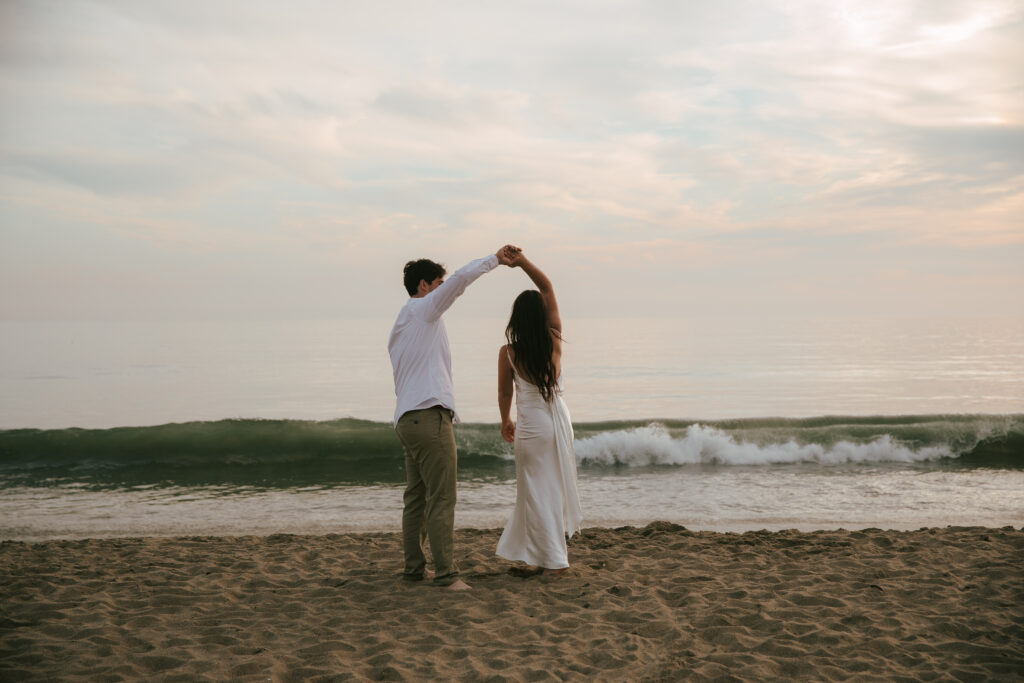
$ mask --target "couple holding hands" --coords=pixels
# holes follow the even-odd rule
[[[454,513],[456,500],[457,454],[452,424],[456,420],[449,341],[442,316],[471,283],[500,265],[522,269],[538,289],[524,291],[515,299],[498,358],[498,398],[502,437],[514,445],[517,480],[516,505],[497,545],[496,555],[531,566],[527,573],[561,574],[569,567],[566,538],[579,529],[582,516],[576,486],[576,465],[570,416],[561,394],[562,325],[551,280],[516,247],[507,244],[490,256],[470,262],[446,278],[445,267],[426,259],[408,262],[404,268],[404,285],[410,297],[399,313],[388,340],[396,393],[395,428],[404,449],[407,478],[403,515],[404,579],[418,581],[427,576],[424,542],[429,539],[435,566],[433,583],[454,591],[471,588],[460,578],[453,554]],[[516,422],[510,417],[513,395],[516,399]]]

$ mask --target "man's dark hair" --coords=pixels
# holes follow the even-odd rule
[[[429,284],[439,277],[443,277],[446,273],[444,266],[427,259],[422,259],[408,262],[404,265],[404,285],[410,296],[415,296],[418,290],[419,281],[424,280]]]

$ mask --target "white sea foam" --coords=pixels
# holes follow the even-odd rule
[[[593,464],[621,464],[631,466],[704,464],[739,465],[761,465],[810,462],[824,464],[887,462],[916,462],[956,457],[947,446],[931,446],[914,450],[896,442],[887,434],[867,443],[838,442],[828,447],[818,444],[799,444],[794,441],[761,445],[748,442],[739,442],[732,436],[717,428],[696,424],[689,427],[682,438],[674,438],[664,426],[655,423],[640,428],[603,433],[575,441],[575,449],[579,462]]]

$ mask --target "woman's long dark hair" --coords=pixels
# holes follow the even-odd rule
[[[538,387],[544,400],[550,402],[554,394],[554,388],[558,380],[552,356],[553,352],[552,330],[548,326],[547,310],[540,292],[536,290],[525,290],[515,300],[505,334],[509,346],[514,353],[515,363],[520,372]]]

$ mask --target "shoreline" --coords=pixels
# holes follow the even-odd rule
[[[102,533],[90,536],[75,534],[40,534],[16,533],[0,537],[0,546],[21,544],[34,545],[81,543],[118,543],[144,541],[160,542],[246,539],[257,542],[271,538],[280,539],[318,539],[323,538],[400,536],[400,523],[388,526],[342,527],[331,525],[294,530],[277,528],[255,531],[199,531],[192,533],[177,530],[146,533]],[[677,522],[664,520],[618,520],[596,519],[593,526],[582,529],[594,532],[640,530],[655,525],[669,525],[694,535],[709,535],[726,537],[790,534],[810,535],[828,533],[873,533],[880,532],[900,534],[928,531],[937,532],[966,529],[995,531],[1010,530],[1024,531],[1024,526],[1013,523],[999,524],[971,523],[930,526],[909,525],[886,527],[839,523],[800,527],[779,523],[763,525],[758,528],[742,523],[714,527],[681,525]],[[500,535],[503,526],[479,527],[455,523],[455,535],[491,532]],[[429,542],[426,549],[429,557]]]
[[[300,536],[148,537],[0,543],[0,678],[16,680],[305,680],[317,678],[351,680],[453,679],[458,680],[653,680],[731,676],[738,679],[957,678],[1005,679],[1024,676],[1024,528],[951,527],[915,530],[695,532],[664,521],[642,527],[588,528],[570,542],[570,571],[563,577],[516,578],[508,573],[511,564],[493,555],[500,529],[457,529],[455,547],[462,574],[474,589],[456,596],[427,585],[401,582],[401,536],[393,532]]]

